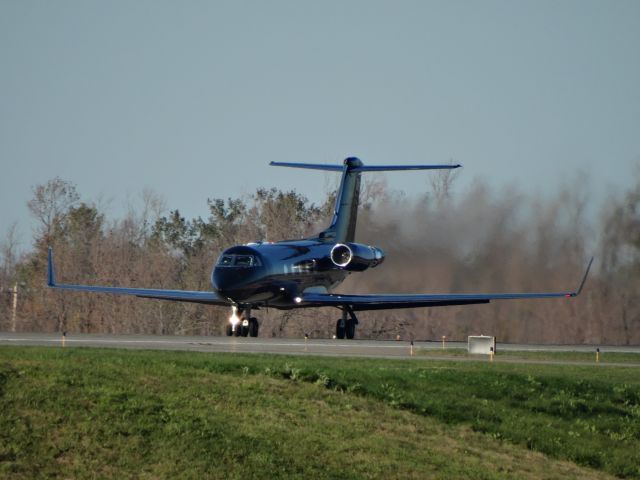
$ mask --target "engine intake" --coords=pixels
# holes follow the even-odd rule
[[[344,244],[336,244],[332,249],[330,255],[331,261],[337,266],[346,270],[353,271],[363,271],[370,267],[372,268],[383,262],[384,258],[384,253],[380,248],[356,243],[348,243]]]

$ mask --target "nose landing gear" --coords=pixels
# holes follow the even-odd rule
[[[232,313],[229,319],[229,322],[226,327],[226,335],[229,336],[257,337],[259,332],[259,323],[257,318],[251,316],[251,309],[250,307],[243,309],[236,306],[232,306]]]

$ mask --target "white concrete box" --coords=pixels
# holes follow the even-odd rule
[[[486,354],[488,355],[496,352],[496,341],[494,336],[486,336],[483,335],[479,336],[468,336],[468,354]]]

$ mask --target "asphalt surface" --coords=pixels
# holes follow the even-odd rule
[[[64,347],[93,347],[217,352],[254,353],[367,357],[388,358],[407,358],[411,356],[411,344],[406,341],[388,341],[354,340],[261,338],[185,336],[117,335],[82,334],[67,334],[64,338]],[[601,353],[612,352],[640,353],[640,346],[551,345],[532,345],[498,344],[496,348],[498,352],[505,351],[589,352],[595,352],[598,347]],[[0,333],[0,345],[62,346],[63,338],[61,334],[31,333]],[[413,349],[415,353],[442,350],[442,342],[414,342]],[[446,342],[446,348],[467,348],[466,342]],[[468,357],[446,357],[442,359],[468,359]]]

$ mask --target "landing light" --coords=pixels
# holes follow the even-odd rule
[[[233,306],[232,307],[232,313],[229,320],[231,324],[231,325],[235,327],[239,322],[240,324],[240,319],[237,314],[237,307]]]
[[[302,302],[302,298],[300,297],[295,297],[294,300],[294,302],[298,304]]]

